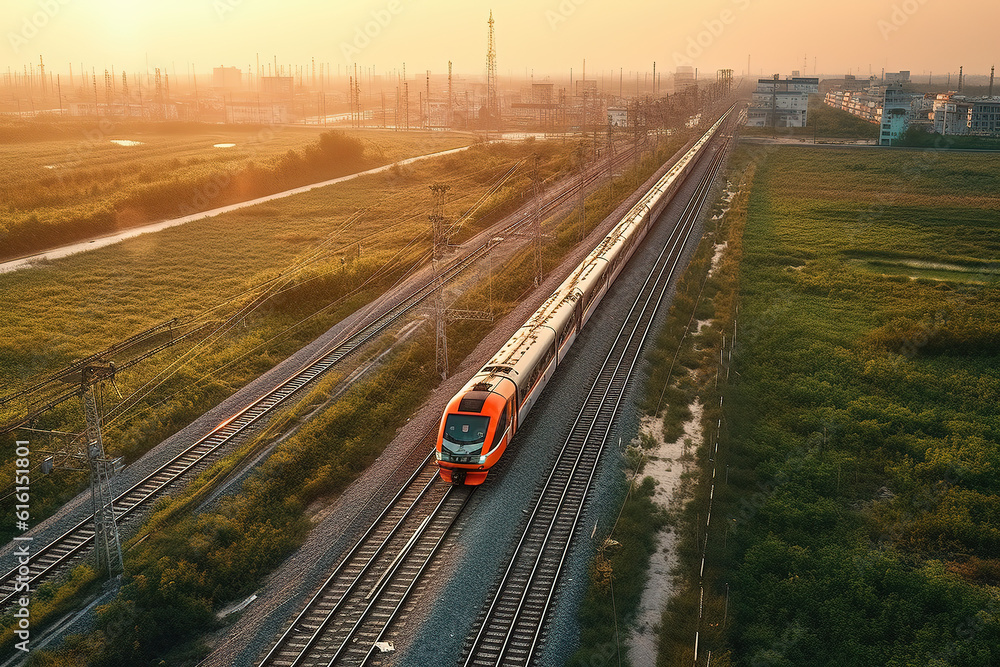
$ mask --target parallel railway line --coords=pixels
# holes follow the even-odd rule
[[[115,519],[120,522],[135,515],[169,488],[190,478],[219,457],[226,446],[261,424],[274,410],[352,353],[376,338],[434,294],[437,285],[434,280],[429,279],[379,312],[370,314],[367,323],[318,354],[291,376],[248,405],[145,478],[114,498]],[[0,609],[6,609],[19,594],[21,582],[27,581],[31,591],[91,551],[94,534],[93,521],[89,516],[48,544],[34,550],[28,563],[12,569],[0,577]],[[545,215],[560,207],[582,187],[587,188],[600,178],[605,169],[603,165],[579,180],[569,184],[551,195],[538,212]],[[486,240],[453,261],[443,273],[444,283],[451,282],[492,249],[492,240]],[[491,234],[490,238],[515,234],[531,223],[532,213],[525,213],[516,220]],[[625,151],[616,160],[616,164],[632,158],[631,152]]]
[[[466,643],[465,666],[531,665],[545,636],[546,619],[557,592],[561,573],[571,546],[597,467],[642,348],[665,292],[678,267],[700,212],[722,163],[726,147],[724,143],[717,151],[693,198],[689,202],[626,318],[615,343],[587,397],[540,493],[509,564],[496,591],[491,596],[477,620],[478,628]]]
[[[612,351],[581,413],[537,505],[506,576],[469,651],[466,665],[529,664],[537,644],[600,454],[666,287],[674,276],[699,213],[721,164],[723,149],[719,151],[657,263],[621,332],[622,344]],[[379,643],[388,632],[472,493],[471,487],[451,487],[441,481],[430,455],[317,591],[259,663],[260,667],[302,667],[367,664],[374,659]],[[431,431],[424,441],[429,447],[437,433]],[[532,563],[525,577],[523,563]],[[533,637],[525,644],[525,632]]]
[[[364,664],[377,649],[376,645],[381,639],[432,560],[472,493],[470,488],[451,487],[440,479],[432,457],[428,456],[383,512],[340,563],[259,664],[263,667],[308,667],[344,664]],[[428,442],[432,442],[433,434],[428,434]]]

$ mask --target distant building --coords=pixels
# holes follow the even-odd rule
[[[695,69],[691,66],[678,66],[675,71],[674,76],[674,91],[679,92],[697,85]]]
[[[952,91],[945,93],[937,94],[933,104],[933,109],[929,116],[932,123],[934,132],[943,135],[961,135],[969,133],[969,119],[973,104],[967,98]]]
[[[899,72],[891,73],[887,71],[884,75],[884,82],[886,85],[899,84],[905,84],[910,83],[911,79],[910,76],[911,72],[907,70],[902,70]]]
[[[970,134],[980,136],[1000,136],[1000,97],[985,97],[973,100],[969,113],[968,130]]]
[[[747,114],[747,127],[805,127],[807,123],[809,93],[817,93],[819,88],[819,79],[814,77],[792,77],[785,79],[759,79],[756,90],[752,93],[752,101]]]
[[[534,103],[550,104],[555,101],[554,88],[554,84],[550,83],[531,83],[531,101]]]
[[[289,123],[288,107],[282,104],[247,102],[238,102],[225,105],[225,114],[226,122],[232,124],[245,124],[268,125]]]
[[[291,99],[293,96],[293,77],[271,76],[266,77],[260,77],[261,90],[261,94],[273,99]]]
[[[921,96],[908,93],[903,91],[901,82],[885,87],[881,106],[882,112],[880,118],[880,145],[891,145],[900,138],[907,129],[911,118],[914,112],[914,101],[919,100]]]
[[[854,92],[863,90],[866,84],[867,80],[863,79],[859,79],[854,75],[848,74],[841,78],[824,78],[820,85],[820,91],[823,92],[839,91],[844,92]]]
[[[217,67],[213,69],[213,88],[221,90],[227,90],[231,91],[240,89],[242,85],[242,73],[240,69],[235,67]]]
[[[824,100],[826,105],[849,113],[869,122],[880,125],[879,145],[890,145],[901,137],[921,108],[922,95],[905,92],[900,81],[887,85],[878,85],[874,79],[869,79],[869,87],[863,91],[849,90],[836,90],[826,93]]]
[[[890,145],[897,140],[912,126],[925,128],[929,131],[944,135],[955,135],[1000,136],[1000,97],[969,98],[956,92],[919,94],[905,92],[900,81],[886,86],[873,85],[862,93],[851,91],[833,91],[826,93],[824,102],[828,105],[880,125],[880,145]]]
[[[608,107],[607,112],[609,125],[613,127],[627,127],[627,108],[623,107]]]
[[[768,92],[772,90],[776,90],[780,92],[794,92],[819,93],[819,79],[816,77],[791,77],[784,79],[780,79],[766,78],[758,79],[757,88],[757,92]]]

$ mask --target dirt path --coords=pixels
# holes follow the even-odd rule
[[[78,253],[106,246],[147,233],[151,233],[247,207],[307,192],[311,190],[386,171],[398,165],[405,165],[427,159],[451,154],[467,150],[471,145],[458,148],[412,157],[379,167],[341,177],[327,180],[230,205],[216,208],[198,213],[131,228],[111,235],[97,237],[13,260],[0,263],[0,274],[33,267],[40,261],[57,259]]]
[[[632,664],[641,667],[655,665],[659,644],[659,631],[662,613],[674,591],[674,578],[671,571],[677,566],[677,543],[678,537],[671,526],[666,526],[657,533],[655,550],[650,558],[646,587],[641,598],[633,631],[629,639],[629,658]],[[657,482],[653,500],[663,508],[676,511],[685,500],[686,491],[681,475],[694,466],[693,454],[699,442],[702,407],[698,401],[690,405],[691,417],[683,426],[684,433],[677,441],[664,443],[662,418],[643,417],[640,432],[653,438],[657,444],[646,453],[647,460],[641,477],[652,476]]]

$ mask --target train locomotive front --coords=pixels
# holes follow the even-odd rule
[[[506,378],[484,378],[479,373],[449,403],[442,418],[439,431],[436,455],[442,478],[447,482],[457,485],[480,485],[486,478],[489,468],[497,462],[503,453],[513,433],[516,416],[515,404],[516,390],[513,382]]]

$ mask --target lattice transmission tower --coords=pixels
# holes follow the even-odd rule
[[[430,186],[433,196],[433,212],[429,217],[432,224],[433,245],[432,256],[432,264],[436,288],[435,299],[436,361],[436,368],[442,379],[446,379],[448,372],[448,359],[446,330],[447,308],[444,295],[443,260],[448,241],[445,226],[446,220],[443,214],[445,195],[451,186],[440,184],[435,184]]]
[[[498,82],[495,41],[494,22],[492,11],[490,11],[488,40],[487,63],[487,102],[486,106],[487,120],[487,130],[494,129],[499,132],[500,126],[500,115],[497,86]]]

